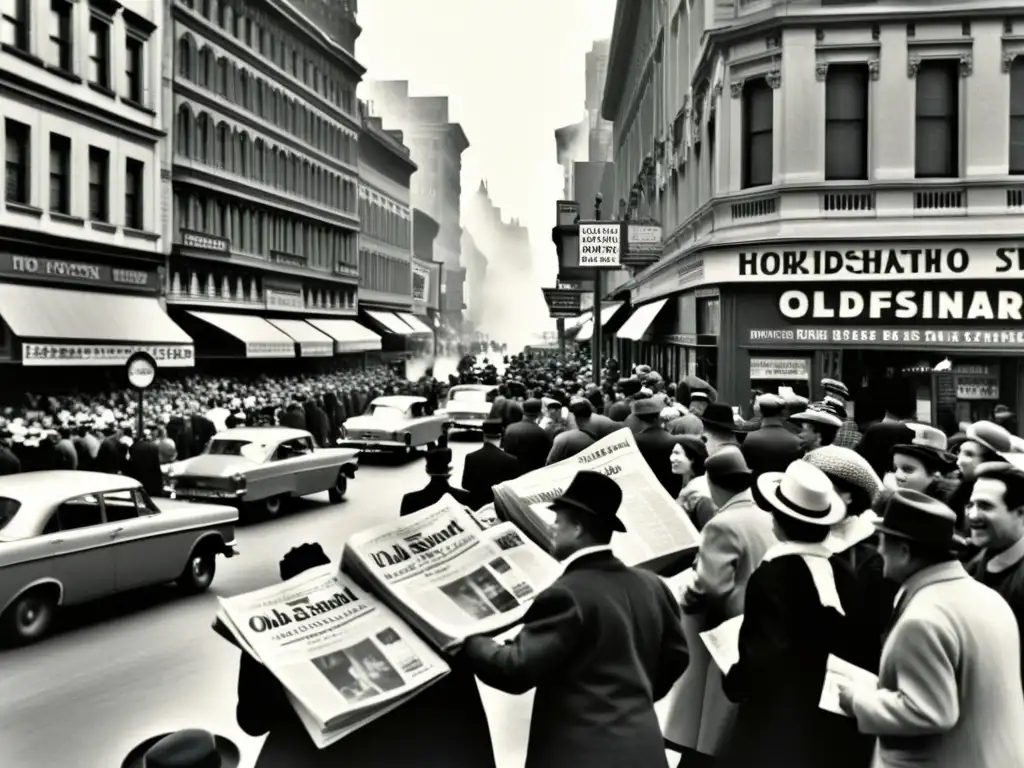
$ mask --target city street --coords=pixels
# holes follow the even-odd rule
[[[216,596],[245,592],[278,581],[278,560],[292,545],[319,541],[333,558],[352,531],[397,515],[401,495],[426,484],[422,457],[408,462],[364,462],[341,505],[330,506],[325,495],[304,500],[297,511],[283,518],[239,528],[237,537],[242,556],[221,561],[211,592],[194,598],[180,598],[171,587],[149,590],[112,605],[95,606],[69,614],[53,636],[32,647],[0,651],[0,765],[22,768],[48,768],[70,764],[92,768],[116,768],[129,749],[148,736],[194,725],[234,738],[244,753],[242,768],[252,768],[261,741],[247,737],[234,725],[238,652],[209,628],[216,610]],[[531,695],[516,697],[484,690],[499,768],[518,768],[523,765]],[[457,484],[464,455],[479,443],[452,440]]]

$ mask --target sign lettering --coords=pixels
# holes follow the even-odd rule
[[[810,376],[810,361],[806,358],[759,358],[751,357],[750,362],[750,380],[808,380]]]
[[[420,267],[414,263],[412,265],[412,300],[415,302],[426,302],[429,291],[430,273],[429,268]]]
[[[964,273],[970,265],[970,258],[966,249],[954,248],[947,251],[936,248],[911,248],[903,249],[848,250],[844,252],[837,250],[794,250],[739,253],[740,276],[773,276],[812,275],[827,276],[845,273],[856,275],[896,275],[943,274],[956,275]]]
[[[796,345],[804,346],[857,344],[886,347],[912,344],[924,347],[1005,350],[1018,349],[1024,345],[1024,330],[1017,328],[981,329],[956,329],[915,327],[911,328],[875,327],[799,327],[795,328],[759,328],[749,329],[745,341],[747,345],[757,347]]]
[[[582,313],[582,293],[576,290],[556,288],[542,288],[544,297],[549,309],[549,318],[576,318]]]
[[[972,376],[956,375],[955,380],[957,399],[962,400],[999,400],[999,379],[995,376]]]
[[[96,284],[113,284],[155,289],[159,282],[155,271],[151,271],[110,267],[103,265],[39,257],[0,253],[0,272],[51,282],[74,282]]]
[[[295,357],[295,347],[294,342],[289,341],[287,342],[249,342],[245,344],[246,358],[291,358]]]
[[[265,304],[268,309],[277,309],[300,310],[305,308],[304,297],[301,292],[289,292],[272,289],[265,289],[264,293],[265,297]]]
[[[107,344],[67,344],[29,343],[22,343],[22,362],[26,367],[39,366],[105,366],[124,365],[133,354],[140,351],[148,353],[162,368],[171,367],[189,368],[194,367],[195,361],[194,347],[190,345],[164,345],[150,346]]]
[[[628,267],[643,268],[655,263],[660,259],[663,252],[662,241],[662,227],[658,225],[652,225],[627,222],[624,224],[626,245],[622,258],[622,265]]]
[[[579,227],[579,267],[586,268],[616,269],[620,267],[622,250],[622,238],[621,225],[617,222],[580,222]]]
[[[779,310],[782,316],[792,320],[816,319],[928,320],[951,321],[1024,321],[1024,294],[1015,290],[908,290],[866,290],[814,291],[786,290],[779,298]]]
[[[306,268],[306,260],[303,256],[276,251],[271,251],[272,262],[282,265],[299,268]]]
[[[181,242],[183,247],[198,250],[210,251],[226,253],[230,252],[230,241],[224,238],[213,236],[198,232],[181,230]]]

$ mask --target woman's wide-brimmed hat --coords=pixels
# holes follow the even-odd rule
[[[1011,433],[999,424],[984,419],[970,424],[965,431],[966,439],[979,444],[998,455],[1008,453],[1014,450]]]
[[[785,472],[767,472],[760,475],[756,482],[758,492],[766,504],[770,505],[773,511],[803,523],[825,526],[830,526],[842,520],[846,514],[846,506],[834,491],[832,482],[823,471],[804,460],[798,460],[791,463]]]
[[[201,729],[186,729],[171,733],[161,734],[147,739],[132,749],[122,763],[121,768],[237,768],[242,760],[239,748],[227,738]]]
[[[842,420],[836,415],[823,407],[816,405],[812,405],[804,411],[791,415],[789,420],[797,423],[804,422],[832,427],[838,430],[842,425]]]
[[[948,441],[946,435],[938,428],[923,424],[909,423],[905,425],[914,432],[915,436],[910,444],[895,444],[891,450],[892,455],[899,454],[915,457],[929,467],[937,467],[941,471],[947,471],[955,465],[956,458],[948,452]]]

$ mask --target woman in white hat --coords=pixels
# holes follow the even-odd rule
[[[826,474],[804,460],[794,461],[785,472],[767,472],[758,477],[756,484],[758,502],[773,515],[778,544],[770,549],[747,583],[743,622],[739,638],[739,658],[724,677],[723,688],[729,699],[739,704],[734,732],[722,761],[727,768],[866,768],[873,741],[857,733],[855,722],[818,708],[829,654],[833,654],[859,666],[870,668],[873,658],[858,586],[848,567],[832,559],[825,542],[832,526],[843,519],[847,511]]]

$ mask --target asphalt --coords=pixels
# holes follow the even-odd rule
[[[0,766],[15,768],[118,768],[130,748],[149,736],[188,727],[202,727],[230,737],[243,751],[242,768],[252,768],[262,740],[243,735],[234,720],[239,652],[210,630],[218,595],[229,596],[278,582],[278,560],[291,547],[304,542],[320,542],[331,557],[338,556],[347,537],[355,530],[397,516],[401,495],[426,483],[422,458],[407,461],[364,461],[342,504],[331,505],[324,494],[305,499],[296,511],[275,520],[239,527],[236,538],[242,555],[231,560],[220,560],[212,589],[202,596],[183,598],[170,587],[155,588],[65,613],[51,637],[31,647],[0,651]],[[499,768],[522,768],[532,694],[514,697],[482,687]],[[474,443],[452,440],[458,483],[464,454],[475,447]]]

